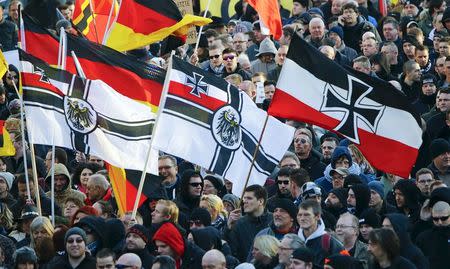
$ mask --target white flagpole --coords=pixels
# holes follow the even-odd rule
[[[80,77],[85,79],[86,77],[86,76],[77,57],[75,53],[73,52],[75,51],[71,51],[71,54],[75,64],[77,71],[77,72]]]
[[[109,14],[103,37],[102,44],[105,44],[105,36],[106,36],[108,32],[110,27],[111,19],[113,12],[115,8],[116,0],[113,0]]]
[[[20,48],[25,51],[26,51],[26,47],[25,32],[24,26],[23,15],[21,9],[22,9],[20,3],[18,7],[19,9],[19,28],[21,29],[19,29],[21,40]]]
[[[58,69],[62,69],[62,61],[63,47],[62,49],[63,44],[63,40],[62,31],[65,31],[63,27],[61,27],[60,30],[59,42],[58,53]]]
[[[52,149],[51,168],[51,209],[52,221],[52,225],[55,226],[55,191],[54,187],[55,181],[55,173],[54,169],[55,161],[55,132],[53,129],[52,136]]]
[[[200,27],[199,32],[195,46],[194,51],[194,53],[196,53],[198,48],[199,44],[203,29],[203,25],[201,26]],[[204,16],[202,17],[206,18],[207,12],[209,11],[211,0],[208,0],[206,8],[204,12]]]
[[[121,8],[122,4],[123,1],[119,1],[119,7],[114,20],[111,24],[111,26],[107,31],[104,36],[103,40],[102,45],[106,45],[108,39],[114,26],[114,24],[115,24],[120,13]]]
[[[35,188],[35,193],[36,203],[38,208],[39,214],[40,215],[42,216],[42,212],[40,196],[39,190],[39,184],[37,176],[37,169],[35,152],[34,148],[34,144],[31,142],[32,140],[31,132],[29,132],[30,144],[31,156],[31,160],[33,176],[34,183],[36,190]]]
[[[148,153],[142,173],[134,205],[132,213],[132,219],[135,219],[140,199],[142,194],[142,190],[144,185],[145,178],[147,171],[147,167],[149,162],[152,149],[153,139],[154,134],[157,129],[158,124],[160,116],[164,107],[167,94],[170,80],[170,75],[172,67],[173,58],[175,53],[176,52],[172,51],[169,61],[168,67],[161,97],[157,115],[153,128],[152,133],[152,139],[150,143]]]

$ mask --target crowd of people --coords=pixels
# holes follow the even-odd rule
[[[284,120],[286,124],[297,127],[291,147],[263,186],[251,185],[246,187],[243,194],[233,194],[233,183],[187,161],[161,152],[157,163],[161,180],[139,208],[136,216],[130,212],[119,212],[104,161],[96,156],[57,147],[53,153],[48,146],[36,145],[37,187],[30,166],[31,153],[27,142],[23,143],[20,122],[20,103],[13,84],[19,85],[19,70],[11,64],[0,85],[0,117],[14,142],[15,156],[0,157],[0,268],[55,269],[69,268],[220,269],[228,268],[353,269],[403,268],[408,269],[440,269],[449,267],[450,245],[450,66],[450,9],[444,0],[403,0],[388,4],[388,14],[378,9],[378,1],[364,0],[293,0],[292,11],[280,6],[284,34],[277,41],[262,31],[257,12],[244,0],[234,6],[236,13],[228,20],[207,14],[213,21],[201,34],[198,50],[193,51],[193,45],[182,45],[175,50],[177,56],[227,81],[246,93],[264,110],[270,105],[292,36],[299,35],[334,62],[389,82],[400,91],[422,117],[423,143],[409,178],[404,178],[378,170],[368,162],[357,146],[343,137],[309,124]],[[17,47],[19,0],[10,0],[0,5],[0,42],[3,52]],[[158,43],[128,52],[143,61],[166,68],[167,55]],[[80,35],[71,23],[74,7],[73,1],[67,1],[58,7],[65,19],[56,23],[71,33]],[[198,1],[193,1],[195,10],[202,16]],[[54,170],[54,194],[51,184]]]

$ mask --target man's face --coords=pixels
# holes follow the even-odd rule
[[[342,207],[342,204],[338,198],[334,193],[329,193],[325,202],[326,206],[329,208],[338,208]]]
[[[450,226],[450,219],[449,214],[450,212],[432,210],[432,214],[433,224],[436,226],[441,227],[445,227]]]
[[[370,38],[363,41],[362,46],[364,56],[369,57],[373,55],[378,53],[378,46],[376,41],[371,38]]]
[[[226,53],[228,54],[223,54],[223,60],[226,68],[233,70],[235,70],[237,67],[237,57],[236,53]]]
[[[68,9],[64,9],[62,10],[61,11],[61,12],[63,16],[66,20],[70,21],[71,13],[72,12]]]
[[[166,255],[171,257],[175,259],[175,258],[179,258],[177,257],[176,257],[175,253],[170,246],[163,242],[158,240],[155,240],[155,244],[157,249],[158,254],[161,255]]]
[[[352,9],[351,8],[343,10],[343,16],[342,16],[344,24],[346,25],[350,25],[350,26],[355,24],[356,22],[357,24],[358,13],[357,13]]]
[[[152,223],[160,223],[166,220],[167,220],[167,215],[163,212],[165,212],[165,206],[164,206],[160,204],[156,204],[154,211],[151,213],[152,219]]]
[[[398,29],[391,23],[387,23],[383,25],[383,35],[386,41],[393,41],[397,40],[398,36]]]
[[[325,29],[324,24],[318,21],[312,21],[309,25],[309,30],[311,35],[311,39],[315,40],[319,40],[323,38],[325,33],[324,31]]]
[[[279,263],[284,265],[287,266],[290,264],[290,257],[292,254],[294,249],[291,246],[292,239],[283,238],[280,243],[278,251],[278,257]]]
[[[410,70],[410,71],[407,75],[410,80],[413,81],[420,81],[421,75],[420,67],[417,63],[413,65],[413,70]]]
[[[266,36],[262,34],[261,32],[262,31],[255,28],[253,29],[254,35],[254,37],[257,43],[261,42],[265,37]]]
[[[369,74],[371,70],[369,70],[371,69],[365,66],[360,62],[354,62],[353,65],[353,69],[366,74]]]
[[[287,167],[289,167],[293,169],[300,168],[299,164],[293,159],[291,158],[287,158],[283,159],[280,163],[280,167],[282,168]]]
[[[450,167],[450,152],[445,152],[436,157],[433,161],[437,167],[446,168]]]
[[[213,67],[219,67],[223,62],[222,54],[220,50],[218,49],[212,49],[214,50],[209,50],[209,56],[210,62]]]
[[[342,5],[343,1],[339,0],[334,0],[333,2],[332,0],[331,13],[334,15],[340,15],[342,7]]]
[[[20,199],[24,201],[27,199],[28,199],[27,192],[27,187],[25,183],[18,183],[18,195]],[[34,199],[35,195],[35,190],[34,183],[31,181],[29,181],[30,193],[32,199]]]
[[[432,95],[436,92],[436,87],[434,83],[426,83],[422,85],[422,90],[423,94],[427,96]]]
[[[212,36],[207,38],[208,46],[208,47],[212,45],[213,45],[213,44],[216,39],[216,37]]]
[[[336,144],[334,141],[324,141],[321,146],[321,148],[324,159],[331,159],[331,156],[335,149],[337,145]]]
[[[428,196],[430,193],[430,188],[431,184],[435,181],[432,174],[428,173],[419,175],[416,180],[416,184],[417,186],[423,194]]]
[[[305,12],[305,8],[299,3],[297,2],[293,2],[292,13],[293,17],[294,16],[302,14],[302,12]]]
[[[69,181],[65,175],[55,175],[54,178],[54,187],[56,192],[60,192],[64,190],[65,190],[69,183]]]
[[[96,261],[96,269],[114,269],[115,267],[115,263],[112,256],[107,256],[109,257],[101,258],[97,258]]]
[[[192,197],[200,197],[203,187],[203,183],[200,177],[191,177],[189,183],[188,190],[188,194]]]
[[[312,264],[310,263],[305,263],[304,261],[297,259],[291,258],[290,260],[290,264],[289,269],[310,269],[312,268]]]
[[[305,209],[299,208],[299,210],[297,216],[297,221],[299,224],[300,228],[305,229],[313,229],[317,227],[317,223],[320,217],[321,216],[318,216],[314,215],[312,207],[305,210]]]
[[[440,75],[445,75],[446,70],[445,65],[445,58],[443,57],[441,57],[436,60],[435,68],[436,72]]]
[[[96,201],[102,198],[102,194],[100,186],[94,184],[92,180],[88,180],[88,182],[86,190],[86,194],[88,198],[92,201]]]
[[[404,194],[398,189],[395,189],[394,193],[395,199],[397,206],[397,207],[401,208],[405,206],[406,205],[405,200]]]
[[[158,160],[158,167],[159,175],[162,176],[167,179],[175,179],[178,171],[178,167],[177,166],[173,164],[172,160],[164,158],[165,159],[162,159]],[[173,183],[171,182],[165,182],[168,183]],[[164,180],[163,183],[164,185]]]
[[[90,163],[94,163],[100,166],[100,167],[104,167],[104,161],[100,158],[96,156],[92,155],[90,155],[89,158],[88,162]]]
[[[66,247],[66,251],[69,257],[74,258],[80,258],[85,254],[86,248],[85,242],[81,236],[76,234],[68,237],[67,240]]]
[[[406,16],[414,17],[417,16],[418,12],[418,8],[415,5],[411,4],[406,4],[403,9],[403,13],[404,12]]]
[[[341,217],[337,220],[336,227],[336,234],[338,238],[341,242],[345,242],[357,236],[358,232],[358,227],[354,226],[350,217],[345,215]]]
[[[258,57],[261,61],[263,63],[272,63],[274,60],[275,55],[271,53],[264,53],[258,56]]]
[[[440,93],[437,101],[438,105],[437,105],[439,109],[441,112],[445,112],[449,110],[450,108],[450,93]],[[450,71],[450,62],[449,60],[449,66],[448,70]],[[450,72],[449,71],[449,76],[450,74]]]
[[[0,194],[4,193],[8,191],[8,186],[5,179],[4,178],[0,178]]]
[[[243,52],[247,50],[247,46],[248,40],[245,36],[240,34],[236,34],[233,39],[233,49],[237,51],[239,53]]]
[[[309,154],[312,148],[311,142],[308,136],[304,134],[300,134],[296,136],[294,140],[294,149],[296,154],[299,155],[309,156]]]
[[[278,186],[278,190],[279,188],[280,193],[285,194],[289,194],[290,192],[290,180],[288,176],[278,176],[278,181],[277,179]]]
[[[255,212],[263,206],[263,199],[260,199],[258,200],[253,192],[246,192],[244,193],[243,202],[244,212],[247,213],[251,213]]]
[[[349,189],[348,194],[347,200],[347,204],[354,207],[356,206],[356,199],[354,191],[351,189]]]
[[[285,210],[280,208],[275,208],[274,212],[273,213],[273,220],[275,227],[280,228],[281,228],[284,230],[288,228],[292,227],[293,223],[294,220],[290,217],[289,213]]]
[[[444,56],[446,57],[450,56],[450,44],[447,42],[439,42],[439,54],[440,56]]]
[[[141,237],[134,233],[129,233],[126,238],[126,248],[129,250],[133,250],[144,249],[146,244],[144,240]]]
[[[373,191],[375,190],[370,190],[370,195],[371,193],[369,204],[370,207],[374,207],[379,205],[383,203],[383,200],[378,193],[379,192]]]
[[[370,231],[374,230],[373,229],[373,227],[367,224],[361,224],[360,227],[360,231],[361,235],[364,239],[365,240],[367,241],[368,240]]]
[[[348,157],[342,156],[340,157],[339,157],[337,161],[335,163],[335,167],[338,168],[349,168],[351,166],[350,161],[346,158]]]
[[[416,50],[416,54],[415,59],[419,66],[424,67],[427,65],[429,58],[429,52],[426,50]]]
[[[50,172],[52,159],[52,154],[53,153],[49,152],[46,154],[45,163],[47,173],[49,170]],[[55,161],[56,163],[56,160]]]
[[[275,86],[273,85],[266,85],[268,86],[264,86],[264,90],[265,98],[271,100],[273,97],[275,90]]]
[[[332,183],[333,189],[342,188],[344,185],[344,176],[340,174],[337,172],[333,172],[332,177]]]
[[[14,20],[12,21],[16,21],[18,20],[19,12],[19,5],[17,2],[16,4],[12,4],[9,9],[9,14],[8,12],[9,16]]]
[[[202,259],[202,269],[226,269],[226,263],[222,263],[215,258],[210,255],[208,256],[204,256]]]
[[[288,50],[286,46],[280,46],[280,47],[277,52],[277,54],[275,60],[278,65],[283,65],[285,61]]]

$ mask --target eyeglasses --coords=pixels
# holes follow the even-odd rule
[[[303,138],[301,139],[295,139],[294,142],[297,143],[304,144],[308,143],[308,140],[307,140]]]
[[[432,217],[433,221],[438,222],[440,219],[442,222],[447,221],[450,216],[443,216],[441,217]]]
[[[83,242],[84,240],[82,238],[78,238],[74,239],[73,238],[69,238],[68,240],[67,238],[67,243],[70,244],[74,243],[75,242],[79,244]]]
[[[128,268],[133,266],[121,264],[116,264],[115,267],[117,269],[123,269]]]
[[[286,185],[287,185],[289,184],[289,180],[278,180],[278,184],[281,185],[281,184]]]
[[[357,228],[354,226],[348,225],[344,225],[338,224],[340,225],[336,225],[336,229],[339,228],[339,229],[352,228]]]
[[[232,60],[236,57],[234,55],[231,55],[227,56],[223,56],[223,60],[227,61],[228,60]]]
[[[189,183],[190,186],[194,187],[203,186],[203,183],[199,182],[192,182],[194,183]]]
[[[221,55],[222,54],[219,54],[215,55],[210,55],[209,58],[210,59],[216,58],[217,60]]]

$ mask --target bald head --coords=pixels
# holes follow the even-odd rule
[[[444,227],[450,226],[450,206],[447,202],[441,201],[439,201],[433,206],[432,211],[432,215],[433,223],[435,226],[439,226]]]
[[[124,265],[128,267],[132,267],[134,269],[139,269],[142,267],[142,263],[140,257],[133,253],[126,253],[119,257],[119,258],[116,263],[116,265]]]
[[[224,255],[219,251],[215,249],[212,249],[205,253],[202,259],[202,267],[205,268],[209,268],[226,269],[226,260]]]

